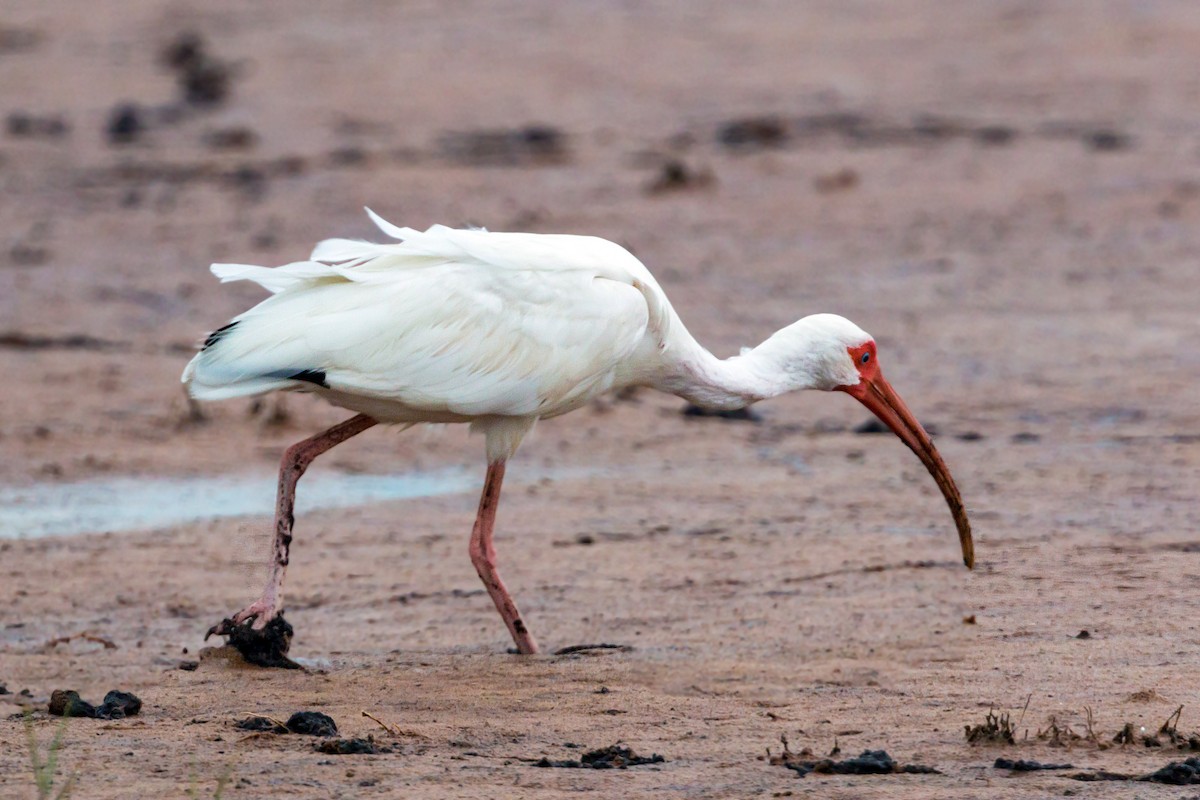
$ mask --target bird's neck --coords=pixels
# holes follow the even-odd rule
[[[787,376],[780,368],[777,357],[769,346],[770,339],[758,347],[727,359],[719,359],[689,336],[685,344],[675,356],[675,369],[661,387],[701,407],[717,410],[734,410],[793,390],[807,388],[803,383]]]

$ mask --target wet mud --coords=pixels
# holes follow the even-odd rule
[[[284,669],[300,669],[301,665],[287,657],[295,631],[281,613],[270,621],[260,630],[254,629],[249,621],[239,625],[227,618],[219,625],[210,630],[208,635],[216,634],[227,637],[227,644],[238,652],[246,662],[262,667]],[[218,628],[225,630],[227,633],[218,632]]]

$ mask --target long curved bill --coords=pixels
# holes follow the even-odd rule
[[[956,523],[965,566],[972,569],[974,564],[974,549],[970,525],[962,499],[949,471],[929,436],[903,401],[882,375],[878,374],[870,380],[865,380],[844,389],[869,409],[901,439],[919,458],[937,483],[948,504]]]

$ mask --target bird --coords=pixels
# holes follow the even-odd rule
[[[488,468],[467,552],[521,655],[538,653],[538,645],[499,574],[493,533],[506,465],[538,421],[575,411],[604,393],[629,387],[647,387],[676,395],[702,408],[726,412],[798,390],[842,391],[866,406],[918,456],[941,490],[955,521],[965,566],[974,567],[974,548],[970,524],[959,490],[930,437],[881,372],[876,340],[850,320],[828,312],[805,316],[737,355],[721,360],[695,341],[650,271],[625,247],[595,236],[458,229],[435,225],[423,231],[394,225],[367,208],[367,214],[391,243],[336,238],[318,242],[309,259],[273,268],[242,264],[212,264],[211,271],[223,282],[249,280],[271,293],[269,297],[210,333],[181,374],[188,394],[199,402],[292,391],[312,393],[356,415],[286,449],[281,461],[268,582],[258,600],[211,628],[208,635],[261,630],[283,613],[283,585],[293,539],[295,486],[315,457],[378,424],[465,423],[483,436]]]

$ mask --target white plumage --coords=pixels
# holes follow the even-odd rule
[[[627,361],[641,348],[649,355],[665,345],[673,312],[648,270],[624,248],[596,237],[498,233],[435,226],[424,232],[395,227],[372,215],[383,230],[403,241],[392,245],[337,239],[320,242],[309,260],[275,268],[219,263],[211,269],[222,281],[251,280],[274,294],[239,317],[189,362],[182,377],[194,399],[218,400],[279,390],[318,391],[334,404],[369,415],[381,422],[476,422],[487,433],[491,417],[545,418],[572,410],[638,370]],[[323,385],[290,376],[323,374]]]
[[[275,268],[221,263],[211,268],[222,281],[251,280],[273,295],[212,333],[184,371],[183,380],[194,399],[217,400],[281,390],[311,391],[360,415],[288,449],[282,464],[271,577],[261,599],[209,631],[225,635],[249,620],[257,630],[280,615],[283,577],[289,558],[295,483],[314,457],[377,423],[468,422],[486,435],[488,475],[471,543],[470,556],[521,652],[536,652],[536,645],[496,571],[492,531],[505,464],[537,420],[563,414],[612,389],[640,385],[671,392],[713,409],[733,409],[798,389],[844,390],[868,406],[912,448],[937,480],[955,516],[966,564],[973,560],[970,529],[958,492],[930,439],[879,371],[874,340],[859,327],[838,315],[814,314],[782,329],[758,346],[721,361],[693,340],[648,269],[623,247],[596,237],[457,230],[437,225],[423,232],[392,225],[367,210],[381,230],[398,241],[388,245],[334,238],[317,244],[309,260]]]

